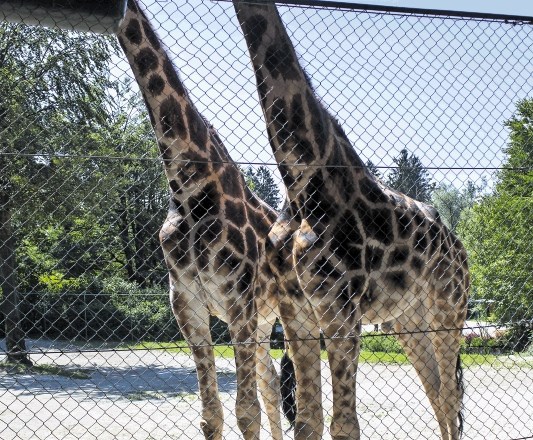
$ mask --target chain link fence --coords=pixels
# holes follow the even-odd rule
[[[290,44],[277,51],[262,47],[272,21],[257,18],[270,8],[252,6],[253,26],[244,3],[237,17],[233,3],[192,0],[130,2],[126,17],[114,35],[93,34],[114,26],[103,20],[57,18],[60,25],[79,29],[71,32],[38,25],[43,18],[30,10],[34,26],[0,20],[0,336],[0,438],[5,439],[107,439],[220,438],[259,438],[356,438],[355,413],[364,439],[457,439],[455,389],[440,388],[452,396],[439,401],[430,379],[444,382],[443,363],[436,374],[440,343],[460,349],[463,372],[463,439],[533,439],[533,228],[533,19],[319,3],[277,6],[285,28],[308,79],[300,75]],[[281,414],[277,373],[291,365],[281,360],[285,350],[294,361],[299,418],[295,425]],[[456,236],[467,251],[471,287],[466,301],[467,275]],[[453,265],[454,292],[438,283]],[[309,90],[309,80],[314,90],[298,108],[295,90]],[[439,428],[435,410],[456,415]],[[351,383],[358,349],[357,400]],[[248,369],[257,348],[257,395],[254,370]],[[17,10],[1,4],[0,11],[12,19]],[[444,318],[432,310],[451,303]],[[395,202],[391,217],[381,207]]]

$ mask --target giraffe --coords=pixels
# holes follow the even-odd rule
[[[274,440],[281,440],[283,434],[280,421],[279,382],[272,360],[268,352],[270,333],[280,307],[290,297],[282,292],[299,288],[296,277],[282,260],[283,256],[268,244],[268,232],[278,214],[249,190],[242,175],[215,131],[198,112],[159,38],[136,0],[129,0],[125,17],[117,32],[117,37],[141,90],[158,143],[170,192],[170,207],[159,236],[169,274],[171,307],[182,332],[190,347],[196,364],[202,407],[201,428],[206,439],[222,440],[223,412],[218,393],[215,363],[209,324],[210,315],[218,316],[227,323],[235,351],[237,382],[236,417],[244,438],[258,440],[260,428],[260,408],[257,398],[256,383],[260,387]],[[278,264],[269,264],[269,258]],[[284,280],[278,284],[281,274]]]
[[[356,376],[362,323],[382,323],[385,328],[396,332],[424,387],[435,413],[442,440],[457,440],[462,432],[462,371],[460,367],[459,342],[465,318],[469,277],[466,253],[460,241],[446,228],[435,209],[387,187],[371,174],[355,151],[340,125],[318,99],[300,63],[274,3],[268,2],[250,3],[234,0],[234,5],[246,42],[255,73],[259,98],[267,126],[267,132],[278,167],[288,191],[289,204],[271,233],[277,246],[284,246],[291,236],[291,252],[301,288],[311,305],[325,337],[333,388],[333,411],[330,431],[333,439],[360,439],[360,429],[356,413]],[[295,439],[321,439],[321,427],[303,420],[299,415],[308,403],[298,400]],[[294,357],[298,388],[309,381],[302,359]],[[321,413],[312,420],[322,420]]]

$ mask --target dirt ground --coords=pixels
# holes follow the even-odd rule
[[[43,353],[30,356],[35,363],[61,365],[84,370],[86,377],[77,379],[47,374],[12,374],[0,371],[0,439],[23,439],[203,439],[199,428],[200,406],[194,364],[190,356],[159,351],[100,351],[62,353],[66,345],[44,341],[29,341],[29,349]],[[533,436],[533,371],[530,358],[508,357],[504,366],[476,366],[465,369],[466,394],[465,399],[465,439],[515,439]],[[361,364],[359,368],[357,398],[363,439],[438,439],[438,428],[418,379],[410,366]],[[218,359],[217,364],[221,398],[225,409],[225,439],[240,439],[233,411],[236,393],[235,370],[232,360]],[[331,388],[328,368],[324,362],[323,374],[324,388],[324,411],[329,425],[331,410]],[[264,413],[262,439],[270,438]],[[285,437],[290,440],[293,434],[289,431]],[[330,439],[326,429],[324,439]]]

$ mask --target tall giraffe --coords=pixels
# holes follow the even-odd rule
[[[298,288],[296,278],[271,245],[267,248],[268,232],[278,214],[256,197],[247,187],[244,179],[215,131],[198,112],[159,39],[136,0],[129,0],[126,15],[116,35],[142,92],[157,139],[170,189],[170,210],[159,235],[170,279],[170,299],[173,312],[192,351],[197,370],[202,406],[201,428],[207,440],[222,440],[223,410],[218,394],[216,369],[209,324],[210,315],[218,316],[228,324],[232,341],[235,345],[237,384],[236,414],[239,427],[245,439],[259,439],[260,423],[260,407],[257,400],[256,379],[260,387],[271,427],[274,440],[282,439],[279,405],[279,384],[274,366],[268,352],[270,332],[279,310],[280,292]],[[278,287],[275,275],[288,276]],[[267,260],[267,251],[274,262],[271,267]]]
[[[284,216],[292,220],[284,234],[293,236],[292,255],[302,290],[310,302],[326,338],[333,385],[333,416],[330,430],[333,439],[360,439],[360,430],[356,412],[356,375],[361,323],[384,323],[400,334],[399,338],[425,387],[426,393],[435,412],[443,440],[458,440],[462,429],[462,392],[459,346],[461,331],[465,320],[469,277],[464,247],[441,221],[435,209],[386,187],[367,170],[338,123],[327,111],[316,96],[301,66],[275,5],[269,2],[253,3],[234,1],[235,7],[248,47],[255,72],[259,96],[272,149],[288,192],[290,204]],[[295,439],[320,439],[320,428],[306,423],[299,414],[307,403],[298,401]],[[306,375],[301,359],[294,357],[297,379]]]

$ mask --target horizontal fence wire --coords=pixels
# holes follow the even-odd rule
[[[160,163],[162,159],[160,158],[120,156],[73,155],[66,154],[56,155],[47,154],[5,153],[0,151],[0,156],[4,156],[8,157],[15,156],[19,157],[44,158],[48,159],[52,158],[61,159],[93,159],[117,161],[151,162]],[[430,170],[484,170],[488,171],[503,170],[527,172],[533,170],[533,167],[509,167],[503,166],[465,167],[437,166],[439,167],[426,166],[425,169]],[[185,163],[208,163],[213,165],[222,164],[231,164],[247,166],[278,166],[275,162],[226,161],[214,161],[210,160],[206,161],[174,158],[170,161],[178,164]],[[352,165],[327,165],[329,164],[320,165],[289,163],[290,166],[331,168],[347,168],[354,169],[363,168],[362,166]],[[375,168],[379,169],[388,170],[399,169],[399,166],[387,165],[376,165]],[[416,167],[412,166],[404,168],[408,169],[413,169]]]
[[[135,351],[158,350],[163,350],[184,348],[186,346],[177,344],[166,344],[160,347],[140,347],[114,348],[108,349],[104,348],[90,349],[85,348],[69,350],[52,350],[48,349],[44,352],[48,354],[61,354],[74,352],[81,353],[115,352],[122,351]],[[420,330],[408,332],[399,332],[368,334],[363,334],[356,337],[358,338],[368,338],[394,336],[448,332],[456,330],[460,332],[464,328],[445,328],[447,329],[424,330]],[[264,339],[255,341],[233,342],[228,342],[224,344],[217,343],[211,344],[200,344],[195,346],[204,348],[209,347],[213,348],[219,346],[247,346],[258,345],[270,342],[270,337]],[[301,341],[315,341],[354,338],[357,336],[349,336],[327,337],[317,338],[301,338],[293,340],[285,338],[280,342],[286,343]],[[500,325],[480,325],[468,327],[470,330],[494,328],[504,327]],[[27,351],[28,354],[37,354],[42,352]]]

